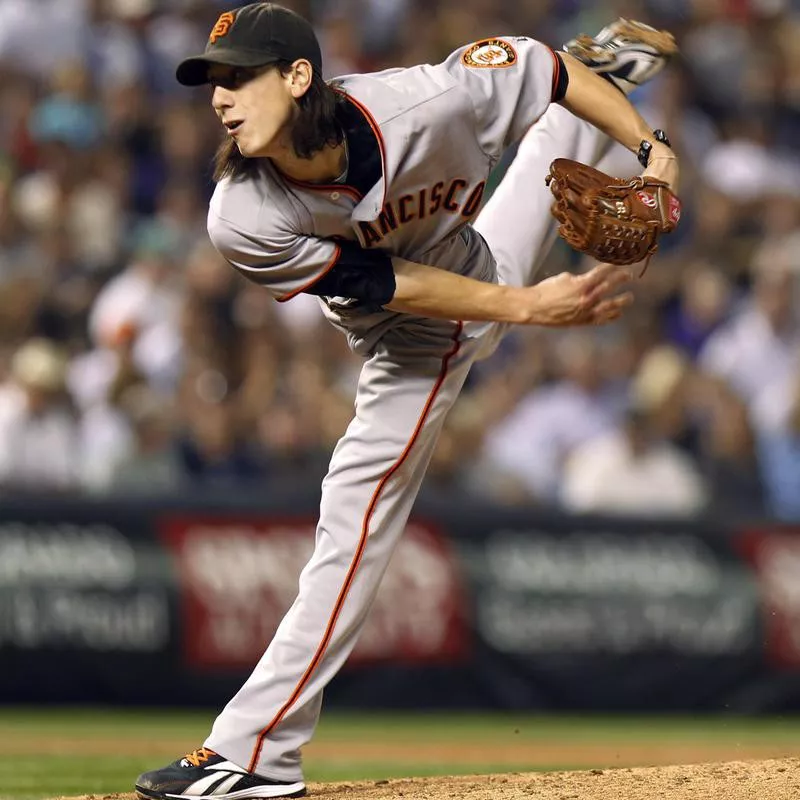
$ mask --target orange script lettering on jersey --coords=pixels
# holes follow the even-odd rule
[[[376,220],[369,222],[359,221],[359,227],[366,247],[371,247],[381,242],[386,236],[400,227],[416,219],[424,219],[428,216],[444,211],[453,214],[459,214],[466,219],[472,218],[479,209],[485,188],[485,181],[481,182],[468,192],[468,182],[460,178],[455,178],[448,185],[441,181],[416,193],[404,195],[397,200],[389,200]]]
[[[209,37],[209,42],[213,44],[220,38],[227,35],[235,19],[234,13],[229,11],[221,14],[214,26]]]

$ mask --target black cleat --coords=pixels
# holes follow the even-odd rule
[[[575,57],[598,74],[606,78],[626,94],[658,74],[678,49],[674,37],[670,32],[656,29],[637,21],[620,18],[593,37],[583,34],[567,42],[563,47],[564,51]]]
[[[306,795],[306,787],[302,781],[285,783],[258,776],[235,764],[207,748],[201,748],[162,768],[142,774],[136,781],[135,788],[138,797],[142,800],[169,800],[173,798],[192,798],[196,800],[246,800],[250,798],[298,798]]]

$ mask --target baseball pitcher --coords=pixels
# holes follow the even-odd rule
[[[675,47],[671,35],[622,19],[594,38],[579,36],[559,52],[527,36],[499,36],[465,45],[440,63],[323,80],[320,47],[310,23],[279,5],[256,3],[223,13],[210,33],[205,53],[181,62],[176,76],[183,85],[211,85],[211,105],[225,133],[215,163],[217,184],[207,218],[212,241],[234,268],[284,303],[301,293],[316,295],[326,316],[364,358],[352,422],[335,449],[323,485],[315,549],[300,578],[298,595],[252,674],[219,715],[202,747],[165,767],[139,776],[135,791],[148,800],[185,797],[231,799],[304,796],[301,749],[314,734],[325,688],[352,651],[414,502],[448,410],[454,405],[473,362],[490,354],[509,325],[559,326],[610,323],[631,303],[628,269],[604,263],[581,275],[561,274],[536,283],[536,274],[558,230],[550,208],[556,193],[562,225],[571,218],[593,243],[603,240],[613,261],[618,233],[635,212],[624,196],[599,193],[586,208],[570,186],[570,169],[554,171],[556,187],[544,180],[556,158],[594,165],[611,138],[637,153],[645,169],[633,193],[646,184],[673,188],[678,176],[677,162],[665,135],[651,130],[626,97],[627,92],[659,71]],[[483,203],[487,178],[507,147],[519,142],[518,154],[490,201]],[[672,193],[659,192],[657,202],[668,203]],[[625,258],[640,251],[627,243]],[[630,230],[656,231],[651,223]]]

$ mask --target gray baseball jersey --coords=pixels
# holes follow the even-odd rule
[[[441,64],[342,77],[337,83],[376,137],[380,156],[379,180],[363,194],[351,186],[301,184],[282,176],[267,161],[259,181],[221,181],[210,204],[209,233],[218,250],[243,274],[267,288],[278,301],[287,301],[322,278],[341,258],[341,240],[353,242],[367,250],[375,248],[414,261],[488,280],[494,268],[490,249],[469,224],[480,209],[488,175],[508,145],[518,140],[549,106],[561,65],[551,49],[529,38],[507,37],[483,41],[454,53]],[[368,313],[368,309],[355,309],[350,298],[326,298],[326,312],[333,323],[347,331],[351,346],[362,352],[370,350],[388,322],[388,312]]]
[[[346,185],[313,186],[289,180],[267,164],[256,179],[220,182],[211,204],[208,229],[216,246],[239,271],[266,287],[281,302],[315,286],[336,263],[375,249],[484,280],[529,285],[555,233],[544,178],[551,160],[560,156],[595,164],[606,138],[558,105],[549,106],[561,63],[545,45],[527,38],[505,37],[481,41],[455,52],[444,63],[341,78],[351,116],[345,127],[351,159]],[[446,415],[458,396],[473,362],[490,351],[503,331],[494,323],[462,323],[391,313],[336,297],[323,299],[324,310],[334,324],[346,332],[353,348],[367,355],[358,384],[354,419],[335,449],[323,487],[315,550],[300,577],[298,596],[251,676],[219,715],[205,744],[233,763],[269,778],[291,782],[302,780],[301,747],[311,738],[318,720],[324,688],[352,651],[414,502]],[[487,176],[507,146],[521,138],[517,155],[496,191],[480,209]]]

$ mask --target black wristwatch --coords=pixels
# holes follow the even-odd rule
[[[652,143],[646,140],[643,140],[640,145],[637,155],[639,161],[645,169],[647,168],[652,150]],[[656,129],[653,133],[655,139],[669,147],[671,147],[671,143],[665,132],[660,129]]]

